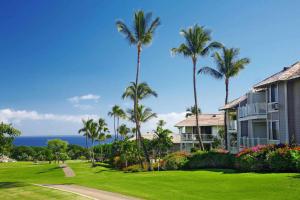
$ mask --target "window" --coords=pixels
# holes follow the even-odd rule
[[[270,121],[269,124],[269,139],[272,140],[279,140],[279,121]]]
[[[270,86],[269,93],[269,102],[278,102],[278,88],[277,84],[273,84]]]

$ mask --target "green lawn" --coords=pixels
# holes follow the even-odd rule
[[[70,178],[65,178],[61,170],[55,165],[44,164],[36,165],[29,163],[20,163],[0,164],[0,182],[42,183],[54,183],[77,184],[130,195],[148,199],[199,199],[212,200],[240,199],[247,200],[262,199],[266,200],[299,199],[300,195],[300,175],[291,173],[283,174],[236,173],[231,170],[213,170],[181,171],[150,172],[136,173],[125,173],[112,170],[102,167],[91,168],[89,164],[78,162],[72,162],[68,164],[76,172],[76,177]],[[0,197],[5,193],[7,189],[0,189]]]

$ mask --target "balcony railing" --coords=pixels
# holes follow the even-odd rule
[[[242,118],[252,116],[262,115],[266,115],[267,111],[267,104],[265,103],[256,103],[252,104],[248,104],[245,106],[243,106],[238,109],[239,113],[239,118]]]
[[[198,136],[197,134],[187,133],[182,133],[181,136],[181,141],[198,141]],[[209,141],[209,142],[213,141],[214,137],[212,134],[201,134],[202,141],[206,142]]]
[[[228,130],[231,131],[237,131],[237,121],[235,120],[229,120],[228,123]]]
[[[247,148],[259,145],[274,144],[279,144],[280,142],[280,140],[269,140],[266,138],[255,138],[241,137],[240,140],[240,147],[243,148]]]

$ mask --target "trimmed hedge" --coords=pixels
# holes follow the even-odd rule
[[[194,153],[188,160],[185,167],[189,169],[193,169],[212,168],[232,168],[234,167],[235,159],[234,155],[233,155],[228,152],[224,151],[220,152],[216,151],[199,151],[195,153]]]
[[[183,169],[187,162],[190,155],[191,154],[189,154],[185,152],[177,152],[167,155],[163,160],[162,165],[162,169],[167,170],[174,170]]]

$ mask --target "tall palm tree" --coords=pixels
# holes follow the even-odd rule
[[[193,115],[196,115],[196,110],[195,106],[190,106],[192,107],[188,107],[186,110],[186,116],[185,117],[187,118]],[[201,114],[202,112],[200,108],[198,108],[198,114]]]
[[[204,67],[199,70],[198,73],[208,74],[217,79],[224,79],[225,83],[225,104],[229,103],[228,102],[229,90],[229,84],[230,78],[237,76],[242,69],[244,69],[245,66],[250,63],[250,62],[249,58],[243,58],[239,59],[238,57],[239,53],[239,49],[235,48],[230,48],[222,47],[222,51],[221,55],[217,52],[214,53],[213,57],[215,61],[216,65],[216,69],[209,67]],[[225,110],[224,125],[225,134],[224,132],[225,144],[226,148],[228,148],[227,133],[227,123],[226,118],[227,114]]]
[[[119,140],[119,133],[120,135],[119,130],[120,125],[119,122],[120,124],[120,119],[126,119],[127,116],[126,115],[125,111],[123,109],[119,108],[117,112],[117,137]]]
[[[82,120],[83,125],[83,129],[82,127],[78,132],[79,134],[82,133],[83,133],[83,136],[85,136],[86,149],[88,150],[89,148],[88,143],[88,139],[89,139],[91,134],[90,133],[90,129],[91,123],[94,121],[91,119],[87,119],[89,120]],[[90,153],[90,157],[91,159],[91,155]]]
[[[141,123],[145,123],[152,119],[157,117],[157,114],[152,112],[152,109],[144,106],[145,105],[139,105],[138,110],[137,108],[139,119],[138,119]],[[135,110],[129,109],[128,108],[127,112],[129,116],[129,119],[133,122],[135,122],[134,111]]]
[[[119,139],[118,138],[118,132],[117,132],[119,124],[119,119],[121,118],[125,118],[125,116],[126,116],[124,111],[122,110],[120,106],[116,105],[115,104],[112,108],[112,110],[108,112],[108,116],[113,117],[114,125],[114,130],[115,140]]]
[[[98,121],[98,137],[95,139],[99,142],[100,146],[100,151],[102,161],[103,159],[103,154],[101,142],[106,141],[106,140],[111,138],[111,136],[109,133],[108,135],[109,131],[109,130],[106,123],[104,119],[100,118]]]
[[[151,96],[157,97],[157,93],[153,90],[152,90],[148,84],[144,82],[139,84],[132,82],[131,81],[131,85],[126,88],[125,91],[122,96],[123,99],[128,98],[134,101],[135,101],[135,99],[141,100],[147,98]],[[133,109],[131,114],[130,119],[132,121],[137,125],[136,128],[136,136],[137,144],[138,148],[140,148],[140,144],[142,145],[143,151],[147,161],[149,168],[149,170],[152,170],[149,154],[148,155],[147,149],[145,145],[141,136],[140,126],[141,120],[140,121],[141,116],[140,115],[139,109],[140,105],[138,107]]]
[[[200,147],[203,151],[204,148],[199,130],[198,113],[197,91],[196,88],[196,71],[197,61],[199,57],[202,57],[207,56],[212,49],[221,47],[222,45],[220,43],[216,42],[211,42],[211,40],[210,31],[206,29],[203,27],[196,25],[192,26],[194,27],[189,28],[186,30],[181,30],[180,34],[184,37],[185,41],[185,42],[181,44],[178,48],[172,48],[171,50],[173,54],[181,54],[185,57],[188,57],[192,59],[193,67],[193,80],[194,100],[194,104],[196,111],[196,134],[197,132]]]
[[[156,29],[160,24],[160,19],[159,17],[155,18],[152,22],[152,13],[146,13],[146,14],[141,10],[136,12],[135,11],[132,29],[129,28],[123,21],[119,20],[116,23],[116,24],[118,31],[122,33],[126,38],[130,44],[131,45],[135,45],[137,49],[137,65],[136,70],[135,85],[139,85],[140,63],[140,57],[142,49],[143,46],[148,45],[152,42],[153,36]],[[140,132],[139,121],[137,120],[138,118],[136,110],[137,110],[138,106],[138,98],[134,98],[134,102],[135,118],[137,131]],[[137,97],[137,90],[136,93],[135,97]]]

